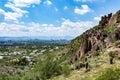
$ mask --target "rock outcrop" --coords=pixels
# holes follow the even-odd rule
[[[104,43],[104,39],[108,36],[106,35],[104,30],[100,30],[96,31],[98,30],[91,30],[93,29],[86,31],[88,32],[83,33],[82,38],[83,38],[83,42],[79,49],[78,50],[71,59],[70,62],[71,63],[72,63],[77,60],[85,54],[91,54],[95,51],[99,50],[100,49],[100,45],[101,47]]]
[[[78,59],[83,57],[83,55],[88,54],[86,55],[91,55],[96,51],[100,50],[101,46],[104,46],[105,47],[109,45],[106,45],[114,41],[119,40],[120,40],[120,26],[119,28],[120,24],[119,26],[120,23],[118,23],[119,21],[118,22],[119,18],[118,20],[119,17],[118,16],[120,15],[120,11],[119,10],[116,14],[112,15],[112,13],[111,13],[106,16],[106,15],[102,17],[100,23],[99,21],[98,27],[97,25],[95,30],[94,28],[89,30],[85,32],[81,35],[83,40],[81,45],[80,45],[78,50],[74,53],[73,54],[72,58],[70,59],[69,64],[71,64],[78,60]],[[110,28],[111,24],[114,28],[114,30],[108,33],[107,32],[106,30],[110,30],[107,28]],[[106,39],[108,39],[110,40],[106,42]]]
[[[107,15],[103,16],[102,17],[100,22],[99,20],[99,24],[98,27],[100,28],[104,28],[104,27],[109,25],[110,23],[109,22],[112,16],[112,13],[109,14],[106,16]]]

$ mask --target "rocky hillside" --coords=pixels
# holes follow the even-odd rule
[[[68,46],[70,46],[70,50],[69,53],[74,55],[72,57],[71,60],[70,58],[69,64],[72,64],[80,58],[81,58],[85,55],[92,56],[95,51],[99,51],[102,47],[107,48],[114,46],[113,44],[112,46],[112,43],[117,41],[120,40],[120,11],[117,12],[117,13],[113,15],[112,13],[109,14],[101,17],[101,21],[99,21],[99,24],[91,29],[89,30],[88,30],[78,37],[73,40],[72,41],[70,45]],[[119,48],[120,48],[120,44],[114,47]]]
[[[70,75],[66,77],[67,76],[62,75],[54,77],[52,80],[120,80],[120,43],[120,10],[114,14],[111,13],[107,15],[101,17],[101,19],[99,22],[99,24],[89,30],[88,30],[81,35],[72,40],[70,44],[67,47],[68,51],[67,54],[72,55],[67,60],[71,69]],[[64,56],[63,54],[62,56]]]

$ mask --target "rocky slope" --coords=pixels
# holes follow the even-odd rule
[[[77,37],[73,40],[71,42],[67,47],[67,49],[69,49],[67,53],[71,55],[68,61],[70,68],[72,68],[70,75],[66,77],[67,76],[62,75],[54,77],[52,80],[119,80],[120,78],[119,76],[115,76],[118,75],[120,75],[119,72],[120,74],[120,10],[114,14],[111,13],[107,15],[101,17],[101,20],[100,20],[98,25],[94,27],[89,30],[88,30],[81,35]],[[114,69],[118,69],[118,73],[114,71],[116,70]],[[112,69],[113,69],[113,71],[109,71]],[[111,61],[113,62],[111,65]],[[113,58],[114,55],[114,60]],[[63,54],[62,56],[64,56]]]
[[[100,50],[101,48],[102,47],[107,48],[112,46],[114,45],[110,45],[114,42],[118,40],[120,40],[120,9],[116,14],[112,15],[112,13],[109,14],[101,17],[101,21],[99,21],[99,24],[93,28],[89,30],[88,30],[78,37],[72,41],[70,45],[70,49],[69,53],[73,54],[72,58],[70,59],[69,64],[72,64],[80,58],[81,58],[85,55],[92,56],[94,52]],[[120,44],[115,47],[119,47],[120,49]],[[76,47],[77,45],[77,49]]]

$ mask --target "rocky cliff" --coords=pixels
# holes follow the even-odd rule
[[[120,9],[117,13],[116,11],[116,14],[112,15],[112,13],[109,14],[101,17],[101,20],[100,20],[98,25],[93,28],[89,30],[88,30],[78,37],[73,40],[72,41],[70,45],[70,48],[69,53],[73,55],[70,60],[69,63],[69,64],[73,64],[76,61],[81,58],[85,55],[91,56],[93,55],[95,51],[97,51],[101,49],[101,47],[108,48],[114,45],[110,45],[114,42],[120,40]],[[119,46],[120,44],[116,46],[114,46],[120,48]]]

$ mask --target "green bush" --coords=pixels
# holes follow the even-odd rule
[[[103,30],[105,30],[107,35],[108,35],[115,30],[115,26],[113,25],[107,27]]]
[[[29,64],[28,60],[24,57],[19,57],[17,58],[11,62],[13,63],[11,64],[16,65],[25,66]]]
[[[49,54],[48,54],[45,60],[41,61],[38,62],[34,67],[34,69],[21,79],[24,80],[45,80],[58,75],[62,74],[69,75],[70,71],[70,67],[69,69],[68,65],[62,64],[62,60],[63,62],[64,58],[59,59],[55,59],[55,57],[53,55]]]
[[[99,29],[98,26],[95,26],[91,29],[94,30],[98,30]]]
[[[0,74],[0,80],[20,80],[20,76],[14,76],[16,75],[12,76],[7,74]]]
[[[100,54],[100,52],[99,51],[95,51],[93,54],[93,56],[99,56]]]
[[[21,80],[41,80],[41,78],[39,72],[34,72],[32,71],[30,72],[21,78]]]
[[[72,40],[70,44],[71,50],[73,53],[77,51],[80,47],[83,41],[83,40],[82,36],[79,36],[77,37],[73,40]]]
[[[68,76],[69,75],[71,71],[69,66],[68,65],[64,65],[62,68],[62,74],[63,72],[65,76]]]
[[[41,67],[40,68],[36,67],[35,70],[36,68],[39,72],[42,79],[47,79],[53,77],[51,76],[55,76],[61,74],[62,69],[60,65],[57,61],[58,60],[54,60],[54,57],[50,55],[48,55],[46,60],[43,62],[38,63],[37,66]]]
[[[120,10],[117,17],[117,23],[120,23]]]
[[[114,51],[110,51],[108,54],[109,56],[114,58],[116,54],[116,52]]]
[[[109,69],[108,69],[104,72],[97,78],[95,79],[98,80],[120,80],[120,69],[115,69],[111,68]]]
[[[115,46],[116,46],[120,45],[120,40],[118,40],[114,42]]]

